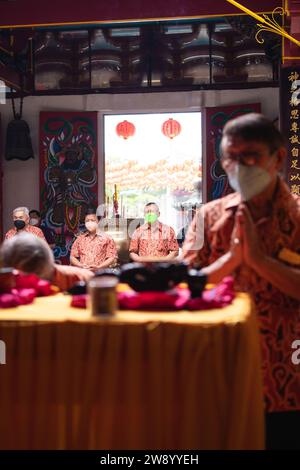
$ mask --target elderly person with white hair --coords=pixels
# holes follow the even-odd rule
[[[29,233],[22,233],[17,236],[4,241],[0,250],[0,264],[4,267],[12,267],[26,273],[33,273],[44,279],[48,280],[62,290],[66,290],[73,286],[76,282],[83,281],[88,281],[94,274],[89,270],[76,267],[59,265],[55,264],[53,254],[46,241]]]
[[[45,240],[44,234],[40,228],[30,225],[29,209],[26,207],[18,207],[13,210],[13,219],[14,227],[7,232],[4,239],[9,239],[21,233],[30,233],[44,240]]]

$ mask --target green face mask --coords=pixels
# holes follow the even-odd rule
[[[146,214],[145,215],[145,221],[150,224],[152,224],[157,221],[158,217],[158,215],[156,213],[150,212]]]

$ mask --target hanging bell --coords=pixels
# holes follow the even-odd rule
[[[34,156],[30,134],[30,130],[28,125],[25,120],[21,119],[20,115],[16,114],[14,119],[8,123],[7,130],[6,138],[5,155],[5,159],[8,160],[17,159],[22,160],[26,160],[30,158],[34,158]]]

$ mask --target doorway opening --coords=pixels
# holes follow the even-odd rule
[[[105,193],[105,200],[108,217],[118,216],[131,219],[143,217],[144,205],[149,202],[154,202],[158,204],[161,213],[160,220],[178,230],[186,224],[189,212],[198,204],[202,202],[202,194],[201,187],[203,162],[202,157],[201,112],[172,112],[166,113],[104,115],[104,122]]]

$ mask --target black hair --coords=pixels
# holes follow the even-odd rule
[[[155,202],[150,202],[146,204],[145,207],[147,207],[151,205],[155,205],[158,209],[159,208],[157,203]]]
[[[271,120],[270,120],[261,114],[255,113],[248,113],[227,122],[223,130],[223,136],[237,137],[248,142],[253,141],[260,142],[268,146],[272,154],[281,147],[284,147],[286,143],[284,137]]]
[[[86,217],[88,215],[96,215],[96,208],[92,207],[88,207],[86,211],[86,215],[85,213]]]
[[[31,213],[36,213],[39,218],[41,217],[41,215],[39,211],[35,209],[33,209],[29,211],[29,215],[33,214]]]

